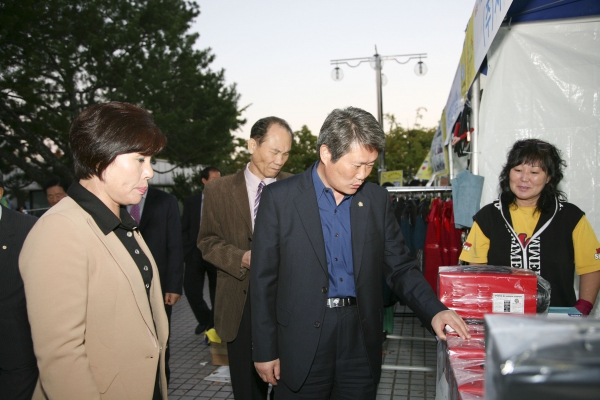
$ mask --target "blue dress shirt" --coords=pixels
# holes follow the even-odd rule
[[[352,196],[346,195],[337,206],[332,189],[326,187],[317,173],[318,162],[313,166],[312,177],[317,198],[325,245],[329,278],[329,297],[356,297],[353,267],[351,236],[351,226],[350,209]]]

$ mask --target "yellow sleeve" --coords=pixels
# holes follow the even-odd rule
[[[584,215],[575,228],[572,235],[574,250],[576,271],[578,275],[582,275],[600,270],[600,243],[591,225],[585,215]]]
[[[475,221],[463,246],[459,259],[466,262],[487,264],[487,256],[490,245],[490,240],[484,234],[476,222]]]

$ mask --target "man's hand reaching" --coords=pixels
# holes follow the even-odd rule
[[[440,312],[434,316],[431,323],[434,330],[437,336],[442,340],[446,340],[446,336],[444,332],[445,325],[448,325],[455,330],[458,335],[463,339],[470,339],[471,337],[467,326],[463,319],[454,311],[450,310],[446,310]]]

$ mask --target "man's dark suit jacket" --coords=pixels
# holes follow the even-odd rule
[[[264,187],[256,220],[252,250],[251,282],[253,359],[256,363],[280,359],[281,378],[292,391],[298,390],[307,377],[318,345],[325,312],[329,284],[326,254],[321,220],[310,168],[304,173]],[[371,371],[376,383],[380,380],[382,358],[383,302],[381,279],[384,275],[388,284],[430,329],[434,315],[446,308],[439,301],[409,256],[386,190],[372,183],[365,183],[352,198],[351,209],[352,251],[358,312]]]
[[[150,187],[144,203],[139,229],[155,260],[159,271],[162,290],[163,294],[168,293],[182,294],[183,272],[183,252],[181,223],[178,203],[176,197],[161,190]]]
[[[25,294],[22,280],[19,269],[18,260],[21,249],[27,235],[37,220],[37,218],[14,211],[2,206],[2,215],[0,221],[0,363],[1,369],[16,369],[36,360],[33,350],[33,346],[27,312]]]
[[[200,227],[202,200],[202,193],[198,193],[187,197],[184,201],[183,214],[181,219],[182,221],[182,230],[183,250],[184,260],[192,251],[200,253],[200,251],[197,246],[198,235]]]

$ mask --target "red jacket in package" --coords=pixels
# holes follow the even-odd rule
[[[483,335],[472,335],[470,340],[465,340],[453,335],[447,335],[447,345],[449,358],[467,359],[476,360],[485,360],[485,341]]]
[[[441,302],[449,308],[456,311],[463,319],[482,319],[485,314],[498,313],[523,314],[535,314],[537,309],[537,275],[532,271],[506,267],[484,265],[486,266],[465,266],[439,267],[438,295]]]
[[[449,372],[448,387],[449,399],[460,399],[462,391],[463,392],[479,395],[484,395],[484,383],[485,369],[483,360],[469,360],[453,358],[450,361]]]

